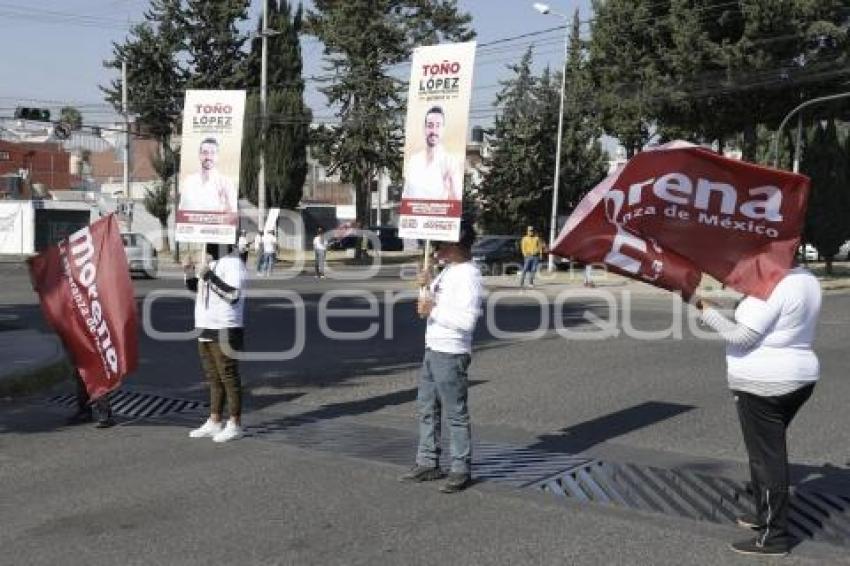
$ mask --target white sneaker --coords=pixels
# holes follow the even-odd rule
[[[224,429],[222,422],[215,422],[210,419],[207,419],[204,424],[200,427],[189,432],[189,436],[192,438],[198,438],[213,437]]]
[[[219,432],[213,436],[213,441],[219,443],[226,442],[240,438],[243,436],[243,431],[242,427],[232,420],[228,420],[226,426]]]

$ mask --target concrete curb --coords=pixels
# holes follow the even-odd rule
[[[71,376],[72,369],[61,343],[55,335],[28,329],[10,330],[0,333],[0,359],[4,359],[4,365],[0,367],[0,396],[19,396],[33,393],[47,388]]]
[[[0,379],[0,396],[7,397],[14,397],[32,394],[41,391],[69,378],[73,368],[63,356],[60,360],[54,360],[36,368],[5,376]]]

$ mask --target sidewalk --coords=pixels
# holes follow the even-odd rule
[[[0,370],[0,396],[10,396],[26,394],[51,385],[67,377],[71,370],[60,341],[55,335],[42,333],[34,330],[10,330],[0,332],[0,358],[4,362]]]

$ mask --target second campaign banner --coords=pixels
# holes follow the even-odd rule
[[[190,90],[186,92],[183,120],[179,191],[180,195],[176,216],[176,240],[180,242],[201,242],[235,244],[238,225],[238,191],[245,102],[245,90]]]
[[[405,132],[404,165],[404,186],[400,211],[399,234],[402,238],[426,239],[444,241],[458,241],[461,215],[467,133],[476,42],[419,47],[413,51]]]

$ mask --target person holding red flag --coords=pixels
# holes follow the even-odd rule
[[[733,543],[731,549],[744,554],[771,555],[786,555],[794,543],[788,529],[789,495],[789,475],[787,449],[787,429],[800,408],[809,398],[819,377],[819,361],[812,348],[821,304],[821,290],[818,280],[808,271],[797,266],[783,277],[765,301],[749,295],[738,305],[732,322],[718,312],[712,303],[704,299],[697,299],[696,307],[702,311],[702,320],[726,340],[727,379],[736,404],[749,461],[752,488],[756,514],[738,517],[738,525],[757,531],[755,538]]]

